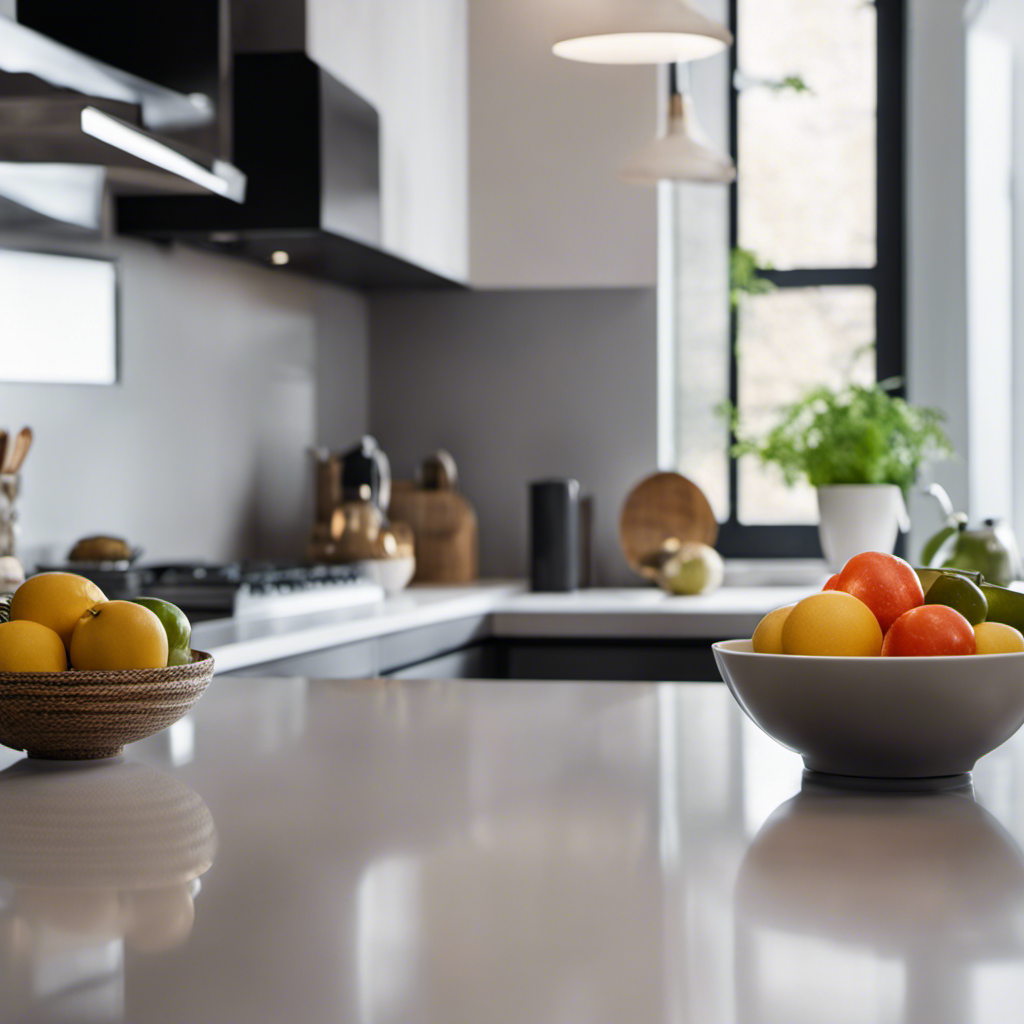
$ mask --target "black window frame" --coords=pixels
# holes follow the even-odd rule
[[[906,15],[905,0],[875,0],[877,31],[876,196],[876,265],[872,268],[801,269],[761,273],[778,288],[838,285],[870,285],[876,294],[876,371],[878,381],[900,376],[905,382],[905,236],[904,213],[905,191],[905,62]],[[721,524],[717,548],[726,557],[822,557],[816,525],[751,525],[738,521],[738,461],[730,456],[729,473],[730,516]],[[738,164],[738,44],[730,49],[730,152]],[[737,341],[738,319],[735,308],[730,314],[729,397],[734,406],[738,405]],[[740,165],[740,175],[730,187],[730,248],[737,247],[739,236],[739,186],[743,171]],[[738,43],[738,0],[729,0],[730,25]]]

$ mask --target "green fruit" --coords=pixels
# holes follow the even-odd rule
[[[944,567],[940,569],[915,567],[915,571],[921,583],[923,592],[927,595],[931,587],[940,576],[951,575],[957,577],[967,578],[976,585],[980,587],[985,580],[980,572]]]
[[[1024,633],[1024,593],[986,583],[980,586],[988,604],[988,621],[1005,623]]]
[[[191,664],[191,625],[187,617],[176,605],[159,598],[142,597],[133,600],[134,602],[150,610],[158,617],[167,635],[168,645],[168,666]]]
[[[985,621],[988,614],[988,603],[985,595],[979,586],[966,577],[952,574],[941,574],[930,587],[925,599],[926,604],[947,606],[959,612],[973,626]]]

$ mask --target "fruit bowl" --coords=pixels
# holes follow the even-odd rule
[[[214,657],[193,649],[191,664],[154,669],[117,671],[75,671],[44,673],[0,673],[0,743],[16,750],[25,750],[29,757],[59,760],[108,758],[120,754],[125,745],[161,731],[186,715],[203,693],[214,673]]]
[[[879,778],[930,778],[968,773],[980,757],[1004,743],[1024,722],[1024,653],[937,657],[821,657],[755,653],[749,639],[716,642],[712,647],[720,673],[743,711],[764,731],[782,745],[802,755],[807,769],[838,775]]]

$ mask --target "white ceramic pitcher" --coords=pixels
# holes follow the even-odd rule
[[[821,487],[817,489],[819,513],[819,536],[825,557],[832,571],[839,572],[850,557],[863,551],[893,552],[899,531],[907,532],[911,526],[902,490],[898,486],[887,484],[850,484]]]

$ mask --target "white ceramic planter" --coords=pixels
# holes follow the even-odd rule
[[[905,532],[911,528],[902,490],[897,485],[879,484],[857,485],[851,484],[817,488],[819,512],[819,535],[825,557],[833,572],[839,572],[850,557],[863,551],[893,552],[899,531]]]

